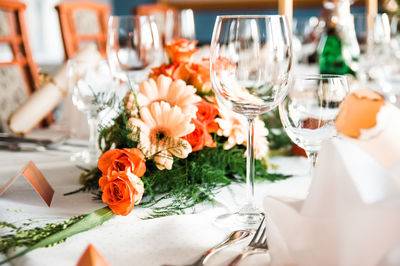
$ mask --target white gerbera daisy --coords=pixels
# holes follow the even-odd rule
[[[192,150],[190,144],[184,139],[181,138],[194,131],[195,125],[191,123],[191,118],[184,114],[178,106],[171,107],[169,103],[162,101],[160,102],[154,102],[140,109],[140,118],[133,117],[129,119],[128,125],[131,126],[133,139],[139,142],[138,147],[144,153],[147,158],[152,158],[160,170],[165,169],[171,169],[173,162],[173,155],[179,158],[186,158]]]
[[[153,79],[149,79],[139,84],[140,93],[138,95],[137,99],[140,107],[144,106],[148,106],[154,102],[164,101],[170,104],[170,106],[177,106],[181,108],[182,112],[186,115],[190,117],[195,117],[197,110],[195,104],[201,100],[201,98],[195,94],[196,90],[193,86],[187,85],[184,81],[179,79],[174,81],[170,78],[160,74],[156,81]]]

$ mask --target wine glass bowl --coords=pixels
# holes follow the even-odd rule
[[[174,10],[168,10],[165,15],[164,36],[164,45],[168,45],[174,40],[181,38],[183,38],[191,41],[195,40],[195,29],[194,14],[192,9],[183,9],[178,11]]]
[[[323,141],[337,135],[337,131],[334,124],[336,117],[339,112],[339,108],[340,104],[348,94],[349,90],[346,76],[322,74],[318,75],[298,76],[293,78],[287,97],[279,106],[279,111],[281,120],[286,132],[293,142],[305,150],[312,165],[315,165],[320,146]]]
[[[210,50],[210,75],[216,97],[227,109],[246,117],[248,122],[246,178],[247,190],[247,202],[237,213],[227,214],[217,217],[217,223],[246,227],[251,227],[258,223],[262,216],[261,211],[257,209],[254,200],[254,122],[258,115],[268,112],[278,105],[286,95],[292,62],[291,37],[286,17],[279,15],[268,16],[260,15],[241,15],[237,16],[218,16],[214,28]]]
[[[73,86],[72,84],[72,101],[79,111],[83,112],[89,116],[95,116],[108,107],[113,105],[112,88],[112,80],[109,67],[106,61],[102,60],[95,69],[88,69],[80,74],[74,71],[75,65],[80,63],[73,60],[68,61],[72,69],[69,70],[71,75],[75,81]]]
[[[389,20],[387,14],[378,14],[374,16],[369,16],[365,14],[354,14],[353,17],[355,32],[360,51],[359,54],[357,76],[363,83],[374,80],[381,84],[385,74],[381,71],[389,59],[390,46],[390,29]]]
[[[74,60],[69,60],[68,63],[67,68],[69,87],[72,93],[72,101],[78,110],[86,114],[89,126],[89,144],[88,148],[71,156],[71,160],[76,161],[81,161],[90,164],[96,164],[100,153],[97,143],[98,115],[107,109],[113,108],[115,101],[113,89],[113,81],[110,69],[106,61],[104,60],[100,61],[98,65],[92,68],[82,68],[86,65],[84,61]]]
[[[162,56],[162,46],[160,37],[155,23],[151,16],[111,16],[109,20],[107,44],[107,55],[112,72],[115,77],[123,81],[135,84],[141,81],[147,77],[143,71],[147,70],[160,64]]]
[[[275,107],[284,97],[286,93],[288,77],[291,66],[291,41],[287,27],[287,22],[285,16],[219,16],[216,21],[211,49],[211,78],[215,93],[222,102],[236,112],[249,117],[267,112]],[[224,60],[226,65],[220,67]],[[230,31],[234,28],[236,32]]]

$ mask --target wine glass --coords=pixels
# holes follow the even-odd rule
[[[109,66],[105,60],[100,61],[98,65],[92,68],[83,68],[86,64],[78,60],[72,59],[68,61],[67,68],[69,87],[72,93],[72,101],[78,110],[86,114],[89,126],[89,144],[87,149],[72,155],[70,160],[77,161],[81,161],[88,164],[97,164],[97,161],[100,155],[100,151],[97,144],[98,142],[98,120],[99,114],[106,110],[110,110],[114,106],[115,102],[113,87],[113,80]]]
[[[172,41],[179,38],[183,38],[189,40],[195,40],[195,27],[193,9],[182,9],[184,10],[176,11],[172,10],[168,10],[165,16],[165,20],[164,31],[165,44],[169,44]]]
[[[393,49],[393,53],[397,59],[400,59],[400,15],[394,14],[396,15],[393,15],[390,22],[391,48]]]
[[[386,14],[378,14],[375,16],[369,16],[365,14],[353,14],[355,31],[360,51],[357,75],[362,83],[367,83],[371,86],[371,81],[374,81],[379,84],[379,87],[386,86],[383,84],[384,78],[384,74],[382,70],[389,57],[390,29],[388,17]]]
[[[334,124],[335,119],[339,112],[339,106],[349,92],[348,82],[345,76],[337,75],[320,74],[320,75],[297,76],[292,79],[288,94],[284,101],[280,103],[279,108],[280,117],[283,125],[288,135],[293,142],[305,150],[311,165],[310,170],[310,175],[316,163],[321,143],[325,140],[337,135],[337,131]]]
[[[157,66],[161,63],[163,50],[160,37],[152,16],[110,16],[108,27],[107,50],[107,55],[113,76],[119,81],[126,84],[131,88],[136,89],[138,83],[144,80],[148,77],[148,73],[151,68]]]
[[[227,214],[217,217],[216,222],[220,224],[227,223],[243,227],[251,227],[259,222],[262,214],[256,207],[254,200],[254,153],[253,149],[254,133],[254,121],[257,116],[275,108],[286,95],[289,75],[292,63],[291,36],[286,17],[279,15],[266,16],[262,15],[241,15],[237,16],[218,16],[215,23],[210,50],[210,74],[215,95],[220,102],[228,109],[245,116],[248,121],[247,160],[246,178],[247,190],[247,202],[237,213]]]
[[[295,39],[292,40],[293,44],[293,52],[297,62],[302,63],[315,63],[319,36],[321,35],[322,31],[322,27],[320,22],[318,18],[314,16],[309,17],[305,17],[295,18],[293,21],[293,38],[296,38],[297,45],[294,43]]]
[[[396,14],[392,16],[390,24],[391,30],[390,46],[391,56],[387,66],[386,76],[391,86],[391,91],[389,97],[389,101],[400,106],[400,15]]]

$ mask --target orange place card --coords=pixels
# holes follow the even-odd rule
[[[19,176],[23,175],[29,182],[34,188],[47,205],[50,207],[51,202],[54,194],[54,190],[48,182],[41,172],[31,160],[17,175],[13,177],[2,187],[0,187],[0,196],[14,183]]]
[[[79,260],[77,264],[77,266],[106,266],[110,265],[108,263],[98,250],[91,244],[89,244],[89,245]]]

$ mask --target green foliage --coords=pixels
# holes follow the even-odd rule
[[[8,228],[10,233],[0,236],[0,253],[6,254],[8,252],[24,246],[32,246],[49,236],[64,229],[82,219],[85,216],[75,216],[67,221],[55,223],[48,224],[43,227],[35,227],[31,229],[23,229],[31,225],[32,221],[28,221],[20,226],[18,226],[5,222],[0,222],[0,228]]]
[[[269,147],[272,153],[284,154],[289,155],[290,153],[290,149],[293,145],[293,143],[286,133],[280,120],[278,108],[277,108],[263,115],[262,118],[266,125],[269,130],[268,139],[269,143]]]
[[[183,213],[186,209],[194,207],[197,204],[204,202],[213,202],[215,194],[219,188],[226,186],[234,182],[241,182],[245,181],[246,162],[243,148],[235,147],[229,150],[224,150],[221,144],[216,148],[205,148],[199,152],[192,152],[187,159],[176,159],[172,170],[167,170],[161,171],[151,165],[143,178],[147,194],[140,204],[147,207],[157,206],[152,209],[153,213],[150,217],[155,217]],[[259,159],[256,163],[256,173],[257,179],[273,181],[290,177],[280,174],[269,174]],[[166,199],[171,199],[171,201],[167,201],[166,205],[155,204]]]
[[[192,152],[187,159],[175,159],[172,170],[158,170],[152,161],[146,162],[147,170],[145,174],[142,178],[145,186],[145,194],[139,206],[150,208],[152,212],[148,218],[153,218],[163,216],[183,213],[187,210],[202,202],[213,202],[215,195],[219,188],[226,186],[234,182],[245,182],[246,163],[244,155],[244,149],[240,147],[235,147],[229,150],[224,150],[221,144],[216,148],[205,148],[199,152]],[[256,164],[256,178],[260,180],[266,180],[273,181],[288,178],[288,175],[276,174],[268,173],[261,161],[257,159]],[[97,183],[102,174],[96,171],[89,172],[84,179],[84,190],[91,190],[94,188],[90,184]],[[101,193],[97,192],[97,198],[101,199]]]
[[[114,217],[115,215],[107,206],[85,215],[76,216],[65,222],[48,224],[43,227],[35,227],[34,229],[24,230],[23,227],[18,227],[12,224],[0,222],[0,228],[2,226],[11,229],[12,233],[0,237],[0,252],[5,253],[10,250],[14,250],[25,245],[27,248],[19,252],[3,261],[0,261],[0,265],[8,262],[38,248],[51,246],[59,243],[74,235],[91,229],[102,224],[106,221]],[[27,223],[22,226],[27,226],[31,223]]]
[[[115,119],[113,124],[100,130],[99,139],[99,146],[103,152],[104,152],[112,148],[118,148],[122,149],[123,148],[136,147],[137,143],[128,137],[132,132],[127,126],[128,119],[124,112],[120,112],[122,113]]]

